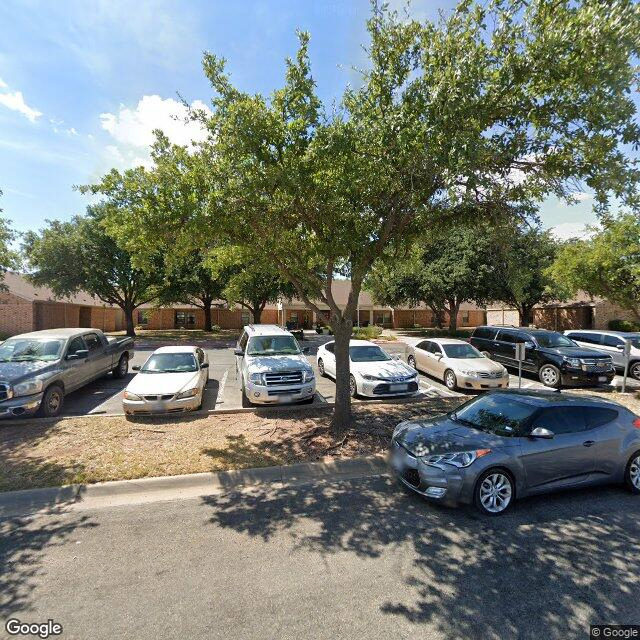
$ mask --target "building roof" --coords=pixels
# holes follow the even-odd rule
[[[10,293],[27,301],[39,301],[64,302],[72,304],[94,306],[103,306],[112,307],[99,299],[84,292],[80,292],[74,295],[60,298],[55,295],[52,290],[47,287],[39,287],[34,285],[22,274],[10,271],[4,273],[4,284]]]

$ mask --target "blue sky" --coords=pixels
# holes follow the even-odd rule
[[[72,185],[89,183],[113,166],[122,168],[147,160],[152,128],[165,128],[174,141],[185,143],[199,134],[172,119],[181,112],[177,92],[188,101],[208,103],[211,91],[201,69],[202,51],[209,50],[225,57],[234,80],[244,90],[266,94],[281,84],[285,57],[295,55],[297,27],[311,32],[310,51],[314,74],[323,100],[338,99],[345,84],[355,78],[351,66],[363,63],[362,43],[366,42],[365,22],[369,14],[369,0],[105,0],[3,0],[0,4],[0,187],[3,191],[0,206],[19,232],[41,227],[45,219],[68,218],[84,210],[88,199],[72,190]],[[559,236],[572,234],[594,219],[588,193],[580,203],[570,207],[551,198],[541,208],[543,225],[557,228]],[[450,10],[453,0],[412,0],[412,13],[432,18],[439,9]]]

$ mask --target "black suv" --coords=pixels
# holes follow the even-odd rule
[[[581,347],[572,340],[560,333],[541,329],[513,328],[494,326],[482,326],[475,329],[469,342],[485,355],[510,367],[518,367],[518,362],[515,357],[515,344],[526,343],[526,355],[522,365],[522,370],[536,373],[543,384],[550,387],[594,385],[611,382],[615,374],[612,358],[607,354],[593,349]]]

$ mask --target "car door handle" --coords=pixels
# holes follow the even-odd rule
[[[586,447],[591,447],[594,443],[595,445],[595,441],[591,440],[587,440],[589,441],[586,441],[582,444]]]

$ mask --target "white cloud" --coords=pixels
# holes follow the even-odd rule
[[[27,105],[22,94],[19,90],[14,92],[0,93],[0,104],[13,111],[15,111],[21,114],[31,122],[35,122],[43,113]],[[4,88],[8,86],[3,82],[0,86]]]
[[[189,146],[194,142],[200,142],[206,139],[208,133],[200,123],[189,118],[189,110],[183,103],[171,98],[163,99],[157,95],[148,95],[142,97],[133,109],[122,104],[117,113],[102,113],[100,117],[102,128],[108,132],[116,143],[106,147],[107,156],[114,160],[116,165],[121,167],[142,165],[149,166],[150,162],[149,158],[150,148],[155,140],[154,129],[161,129],[174,144]],[[191,104],[191,108],[200,109],[210,113],[209,109],[203,102],[196,100]]]
[[[566,222],[553,227],[552,232],[555,237],[560,240],[566,240],[574,238],[584,239],[589,237],[592,233],[587,227],[587,225],[582,223],[576,223]]]
[[[2,79],[1,77],[0,79],[0,88],[7,88],[8,86]]]
[[[594,195],[586,192],[579,192],[572,194],[572,198],[577,201],[580,202],[586,201],[592,199],[593,196]]]

